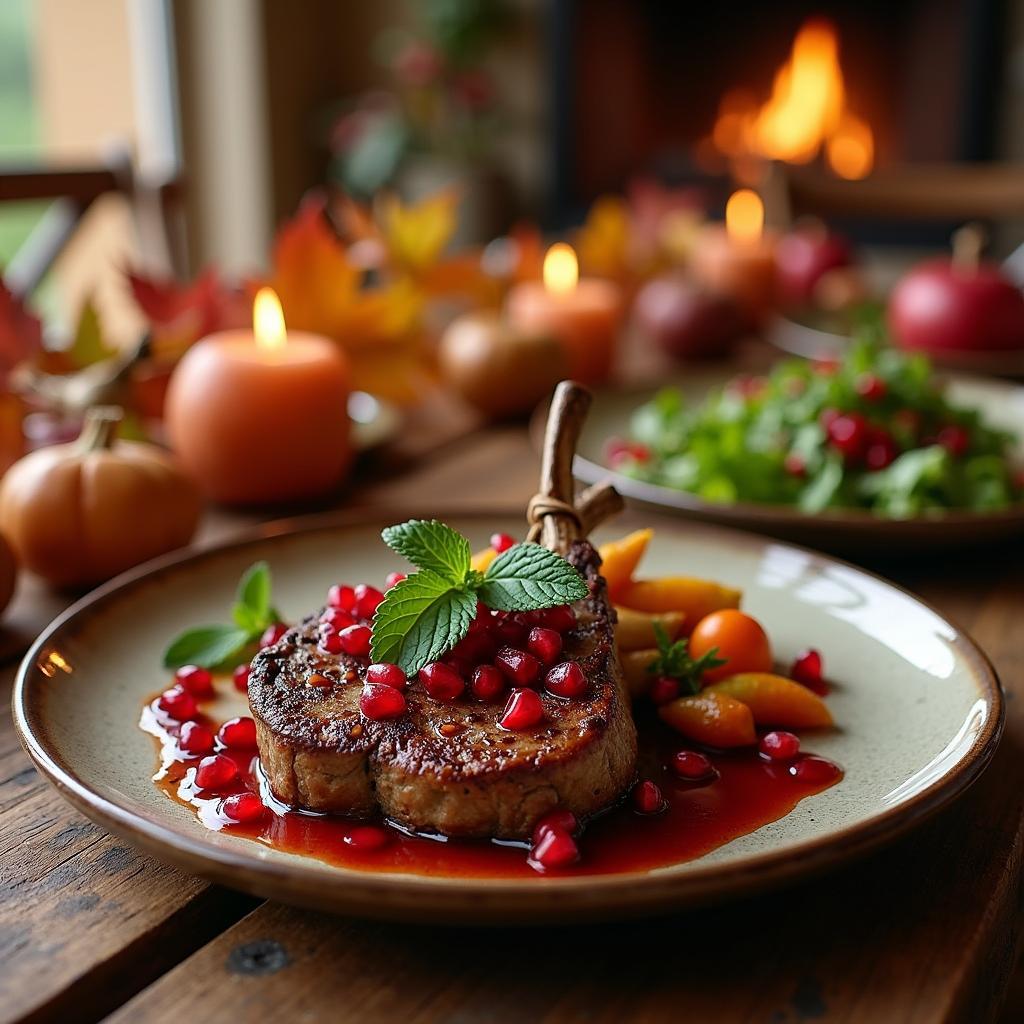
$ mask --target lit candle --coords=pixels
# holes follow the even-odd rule
[[[693,252],[692,270],[695,277],[710,290],[731,297],[756,323],[762,321],[775,303],[776,284],[774,258],[774,238],[764,230],[764,206],[758,194],[749,189],[740,189],[730,197],[727,204],[725,225],[709,225],[703,232]]]
[[[508,322],[514,330],[530,335],[546,334],[557,338],[565,347],[569,375],[583,383],[600,383],[608,377],[612,367],[622,315],[622,296],[619,288],[613,282],[591,278],[580,279],[575,251],[566,243],[557,243],[548,250],[543,265],[543,282],[529,281],[518,284],[509,292],[506,310]]]
[[[266,503],[306,498],[325,493],[340,483],[351,461],[347,404],[349,377],[348,363],[336,344],[321,335],[287,331],[280,303],[272,289],[262,288],[254,299],[253,330],[230,330],[210,335],[190,348],[172,374],[167,397],[166,424],[170,444],[183,465],[210,498],[229,503]]]

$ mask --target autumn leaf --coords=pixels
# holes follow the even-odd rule
[[[382,194],[377,201],[377,214],[390,259],[396,267],[415,276],[437,265],[455,233],[460,198],[456,190],[446,189],[416,203],[406,205],[394,194]]]
[[[109,345],[104,336],[101,321],[94,302],[91,298],[85,301],[81,309],[74,337],[66,352],[76,368],[83,368],[113,357],[119,353],[117,347]]]

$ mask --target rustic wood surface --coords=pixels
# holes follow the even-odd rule
[[[1008,733],[988,773],[957,805],[902,841],[842,871],[769,896],[684,916],[582,929],[475,930],[382,924],[316,915],[229,892],[164,867],[87,822],[36,775],[14,737],[9,714],[0,717],[0,1021],[171,1021],[608,1021],[925,1021],[1024,1020],[1024,977],[1013,978],[1010,1001],[1000,1010],[1014,967],[1019,922],[1024,788],[1024,649],[1020,623],[1024,618],[1023,546],[1011,549],[870,566],[926,597],[975,635],[1000,672],[1008,697]],[[535,488],[537,462],[521,427],[478,429],[472,416],[453,417],[434,409],[396,449],[364,459],[357,504],[382,508],[408,502],[504,506],[525,502]],[[23,580],[0,643],[0,692],[8,696],[18,652],[69,599]],[[198,543],[210,544],[282,509],[257,514],[210,512]]]

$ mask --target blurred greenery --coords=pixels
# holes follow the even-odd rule
[[[0,5],[0,161],[7,163],[29,159],[39,152],[39,125],[35,107],[31,59],[32,45],[31,0],[1,0]],[[11,202],[0,204],[0,268],[6,264],[35,226],[48,204],[44,202]]]

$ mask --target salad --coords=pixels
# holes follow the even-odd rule
[[[694,406],[677,389],[664,389],[633,413],[630,438],[611,440],[606,451],[613,468],[632,478],[693,493],[708,502],[786,504],[812,514],[827,509],[864,509],[883,517],[902,518],[951,509],[998,511],[1024,499],[1024,476],[1013,458],[1014,435],[986,426],[978,411],[951,403],[926,357],[885,347],[875,334],[858,337],[841,361],[784,360],[766,376],[739,376]]]

